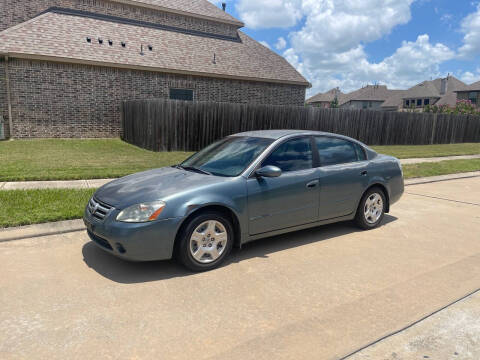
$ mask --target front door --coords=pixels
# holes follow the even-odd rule
[[[302,137],[289,140],[278,146],[265,160],[261,166],[273,165],[279,167],[282,171],[282,176],[275,178],[252,177],[247,181],[249,218],[249,235],[254,235],[310,223],[317,221],[319,204],[319,169],[313,169],[311,137]]]

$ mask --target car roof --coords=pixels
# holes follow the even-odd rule
[[[256,137],[273,139],[276,140],[287,136],[298,135],[327,135],[336,136],[344,138],[348,138],[341,135],[325,132],[314,131],[308,130],[292,130],[286,129],[284,130],[264,130],[250,131],[239,133],[232,135],[233,136]]]

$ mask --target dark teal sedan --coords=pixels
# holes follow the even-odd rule
[[[226,258],[234,245],[238,246],[257,239],[340,221],[352,220],[363,229],[373,229],[379,225],[392,204],[399,200],[404,191],[403,175],[400,163],[396,158],[378,154],[360,142],[343,136],[327,133],[296,130],[271,130],[246,132],[230,136],[211,145],[197,153],[181,164],[131,175],[114,181],[100,188],[94,195],[86,207],[84,219],[90,238],[101,248],[121,258],[136,261],[168,260],[174,256],[192,271],[205,271],[219,266]]]

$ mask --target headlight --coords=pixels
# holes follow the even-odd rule
[[[120,212],[116,219],[117,221],[135,223],[139,223],[153,221],[157,219],[163,210],[166,204],[162,201],[154,201],[156,202],[143,203],[134,205],[127,208]]]

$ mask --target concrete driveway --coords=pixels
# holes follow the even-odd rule
[[[404,198],[394,208],[380,229],[362,233],[348,223],[327,226],[259,241],[234,252],[227,266],[208,273],[190,274],[172,262],[127,263],[109,256],[89,242],[84,232],[0,243],[0,358],[94,359],[99,358],[212,359],[335,359],[340,358],[435,311],[480,287],[480,177],[408,187]]]

